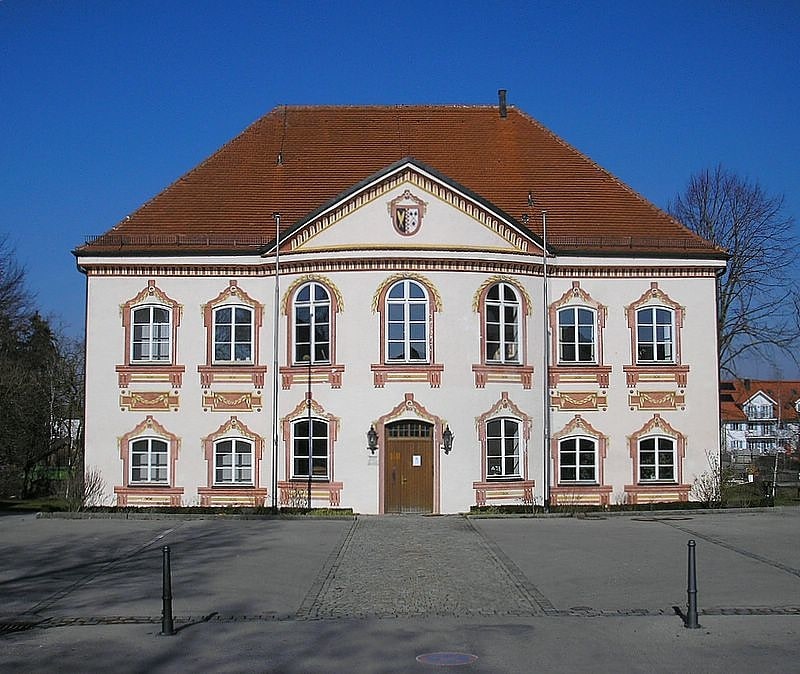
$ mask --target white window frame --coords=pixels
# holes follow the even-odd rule
[[[329,290],[322,284],[315,281],[311,281],[301,285],[294,294],[293,309],[292,313],[294,326],[292,351],[294,365],[301,365],[308,364],[308,358],[300,355],[299,348],[302,344],[308,351],[312,364],[330,364],[332,360],[332,304]],[[308,341],[300,341],[298,333],[301,327],[308,325],[309,334]],[[319,328],[325,328],[327,332],[327,340],[318,340],[318,332]],[[299,315],[302,310],[308,311],[308,321],[301,324]],[[318,320],[318,310],[327,310],[327,320]],[[308,300],[299,300],[300,294],[307,290],[308,294]],[[324,294],[324,299],[317,299],[317,293],[320,289]],[[318,355],[323,348],[327,349],[324,355]]]
[[[162,438],[145,436],[133,438],[129,442],[129,485],[145,485],[149,484],[163,486],[170,484],[170,471],[169,442]],[[144,470],[148,476],[144,479],[134,479],[135,470]],[[135,465],[135,456],[144,456],[146,460],[144,464]],[[163,454],[164,460],[163,465],[153,461],[154,457]],[[162,468],[165,475],[163,479],[158,479],[158,472]],[[163,445],[163,449],[154,450],[154,442]],[[146,449],[136,449],[135,445],[140,445],[146,443]]]
[[[131,307],[130,355],[131,364],[148,363],[170,364],[172,360],[172,327],[173,315],[171,307],[158,304],[142,304]],[[136,344],[147,345],[148,357],[136,357]],[[164,311],[167,316],[167,323],[154,321],[154,310]],[[149,320],[145,323],[136,323],[136,313],[148,310]],[[146,328],[147,335],[137,339],[137,327]],[[166,345],[166,357],[154,357],[154,353],[162,354],[164,349]]]
[[[586,436],[571,436],[560,439],[558,444],[559,460],[559,466],[558,484],[589,484],[594,485],[599,483],[598,478],[599,471],[598,456],[598,444],[597,439]],[[581,470],[590,467],[592,471],[592,478],[581,478]],[[565,455],[574,455],[575,459],[574,464],[565,464],[564,459]],[[591,455],[592,464],[581,464],[581,457]],[[564,477],[564,470],[574,470],[574,477]],[[570,443],[575,443],[571,449],[565,446]]]
[[[670,307],[659,305],[650,305],[637,308],[635,312],[636,332],[636,348],[637,364],[675,364],[677,360],[676,347],[676,328],[675,311]],[[653,330],[651,339],[647,340],[641,339],[641,332],[644,328]],[[663,312],[669,315],[669,323],[659,322],[659,312]],[[652,358],[647,358],[642,355],[642,348],[652,349]],[[652,323],[644,324],[641,319],[644,314],[649,314],[652,319]],[[668,346],[669,354],[659,357],[659,348]],[[669,337],[660,336],[659,331],[667,328],[669,332]]]
[[[487,290],[484,304],[485,356],[487,364],[505,364],[518,365],[522,363],[521,345],[523,305],[517,290],[512,284],[501,281],[490,286]],[[490,320],[490,308],[497,308],[497,320]],[[490,331],[494,327],[497,331],[496,339],[490,339]],[[513,320],[507,320],[507,310],[514,310]],[[498,295],[496,299],[490,296],[496,290]],[[506,298],[509,291],[514,299]],[[509,330],[513,333],[510,338],[507,334]],[[492,355],[492,349],[497,353]]]
[[[331,455],[330,425],[327,419],[311,416],[311,438],[306,434],[298,434],[299,426],[304,425],[308,427],[309,417],[293,419],[292,424],[291,479],[308,479],[308,473],[298,470],[298,461],[305,461],[308,467],[309,455],[308,457],[309,443],[311,444],[311,459],[312,481],[329,481],[331,477],[331,467],[330,463]],[[324,472],[314,473],[314,462],[324,460]],[[324,443],[324,453],[315,453],[315,450]],[[304,447],[305,453],[302,454],[297,451]],[[317,429],[323,429],[323,433],[317,433]]]
[[[663,436],[646,436],[638,440],[638,459],[637,463],[638,479],[639,484],[658,483],[677,483],[678,465],[678,460],[676,442],[674,438]],[[646,452],[654,452],[654,463],[642,463],[642,455]],[[662,465],[661,461],[662,455],[671,455],[671,463]],[[643,469],[651,469],[655,472],[653,477],[643,477]],[[671,470],[672,476],[664,478],[662,473],[668,466]],[[653,450],[643,448],[644,443],[654,442]],[[669,443],[669,448],[661,447]]]
[[[239,304],[223,304],[213,308],[212,314],[212,363],[217,364],[253,364],[255,347],[254,330],[255,313],[252,307]],[[228,309],[231,313],[231,323],[222,325],[230,326],[230,340],[218,340],[217,329],[222,326],[218,320],[219,313]],[[237,323],[237,314],[239,310],[246,311],[249,317],[248,323],[248,337],[246,341],[237,338],[237,328],[244,327],[245,323]],[[249,345],[249,357],[240,359],[236,358],[236,348],[241,345]],[[218,358],[217,353],[217,345],[226,345],[230,350],[230,358]]]
[[[597,311],[591,307],[580,305],[569,305],[559,309],[556,313],[556,321],[558,333],[558,364],[595,365],[598,361],[597,354],[598,350],[597,343]],[[586,342],[581,342],[580,336],[581,328],[591,327],[591,339],[589,343],[591,354],[590,359],[584,359],[580,357],[581,346],[585,346]],[[563,331],[565,327],[574,329],[573,340],[563,340]],[[570,325],[562,326],[561,316],[568,313],[572,315],[573,321]],[[574,359],[564,358],[564,346],[569,346],[574,349]],[[591,323],[580,323],[580,312],[588,312],[591,317]]]
[[[251,440],[240,437],[223,437],[214,441],[213,448],[214,465],[213,470],[214,486],[254,486],[255,452],[254,444]],[[219,450],[221,446],[229,442],[231,446],[231,451],[224,454],[232,456],[230,465],[221,464],[220,459],[222,455]],[[249,455],[249,463],[242,463],[240,459]],[[225,479],[224,474],[225,470],[230,472],[230,479]],[[243,477],[244,470],[249,472],[248,477]],[[223,476],[220,480],[220,471],[223,471]],[[243,451],[246,447],[247,451]]]
[[[522,421],[513,417],[494,417],[486,421],[486,480],[497,480],[522,479],[522,455],[521,451]],[[516,472],[509,472],[506,465],[509,460],[516,461]],[[499,423],[499,434],[492,435],[492,426]],[[492,444],[499,443],[499,453],[492,454],[493,450]],[[509,428],[513,425],[516,433],[508,433]],[[499,459],[499,466],[495,463]]]
[[[401,279],[387,289],[385,304],[385,363],[390,364],[399,363],[422,364],[431,362],[430,350],[431,346],[430,301],[427,289],[422,283],[412,279]],[[411,357],[412,348],[421,344],[425,350],[422,356]],[[399,344],[402,348],[402,357],[391,358],[392,347]],[[412,297],[410,292],[413,285],[422,292],[422,297]],[[402,287],[402,296],[393,298],[392,294],[397,287]],[[398,307],[401,314],[400,318],[392,317]],[[421,307],[424,319],[416,317]],[[417,333],[421,326],[423,334],[421,336]],[[394,336],[399,329],[400,335]]]

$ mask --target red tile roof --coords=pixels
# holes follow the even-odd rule
[[[132,254],[154,252],[252,252],[270,242],[275,236],[274,212],[281,212],[283,227],[296,223],[356,184],[409,156],[472,192],[522,223],[523,214],[530,214],[529,229],[540,234],[541,210],[548,210],[548,244],[557,251],[591,254],[664,255],[723,258],[725,253],[698,237],[523,112],[509,106],[507,117],[501,117],[496,106],[315,106],[277,107],[106,233],[76,250],[81,255]],[[534,196],[534,208],[528,206],[528,192]]]
[[[736,379],[731,381],[720,381],[720,396],[721,418],[723,422],[747,421],[747,417],[743,410],[744,404],[758,393],[762,392],[777,403],[780,408],[780,418],[784,420],[798,420],[798,413],[794,405],[800,398],[800,381],[788,380],[768,380]]]

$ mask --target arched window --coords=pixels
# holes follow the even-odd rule
[[[130,474],[129,479],[130,484],[155,484],[164,485],[169,484],[168,465],[168,443],[164,440],[156,438],[148,437],[144,438],[138,438],[131,441],[129,447]]]
[[[647,306],[636,311],[636,350],[638,363],[675,363],[674,327],[674,312],[667,307],[653,306]]]
[[[661,436],[641,438],[638,444],[638,477],[640,483],[653,482],[676,482],[676,462],[675,443],[673,439]]]
[[[520,465],[520,422],[512,418],[498,418],[487,421],[486,428],[486,479],[521,478]]]
[[[294,325],[294,364],[307,364],[310,358],[312,364],[326,364],[331,362],[331,300],[328,291],[322,284],[312,281],[299,287],[294,297],[293,307]]]
[[[251,308],[238,305],[224,305],[213,309],[213,333],[214,341],[213,345],[214,363],[253,363],[253,313]]]
[[[214,442],[214,485],[253,485],[253,443],[249,440],[242,438],[226,438]]]
[[[425,287],[413,280],[405,279],[395,283],[387,292],[385,317],[386,325],[386,361],[394,363],[424,363],[429,361],[428,347],[429,329],[429,301]]]
[[[576,306],[569,306],[558,310],[558,363],[581,363],[592,364],[597,362],[596,333],[596,312],[588,307]]]
[[[312,480],[321,480],[325,481],[330,479],[329,464],[329,430],[328,423],[325,419],[313,418],[309,421],[307,418],[294,421],[292,425],[292,457],[291,466],[293,479],[300,478],[309,478],[309,457],[311,457],[311,474]]]
[[[153,305],[146,305],[133,308],[132,313],[131,352],[130,357],[132,363],[141,363],[152,362],[169,363],[171,359],[171,340],[172,332],[171,311],[168,307]]]
[[[595,439],[586,437],[569,437],[559,440],[559,470],[558,479],[559,483],[581,483],[596,484],[598,479],[598,462],[597,443]]]
[[[485,357],[487,363],[504,363],[519,364],[521,360],[520,338],[521,304],[516,290],[510,283],[500,282],[490,287],[487,292],[485,302]]]

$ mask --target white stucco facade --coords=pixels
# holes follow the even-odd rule
[[[77,260],[87,275],[86,465],[100,470],[106,485],[105,503],[123,505],[303,505],[308,482],[296,438],[309,414],[307,395],[310,375],[311,417],[326,428],[312,479],[313,506],[351,507],[358,512],[460,512],[478,504],[597,504],[687,500],[694,477],[708,468],[704,451],[718,446],[718,396],[715,277],[724,264],[718,260],[612,256],[549,256],[545,312],[541,247],[499,216],[451,189],[431,190],[431,176],[364,187],[284,236],[278,276],[279,306],[275,311],[275,255],[225,256],[192,255],[81,257]],[[330,349],[310,366],[295,360],[297,292],[311,281],[328,292]],[[228,305],[251,311],[251,350],[241,362],[214,363],[215,310]],[[132,357],[132,312],[141,307],[162,308],[169,316],[168,354],[147,363]],[[388,328],[387,291],[405,280],[422,289],[427,315],[417,327]],[[517,299],[508,316],[505,362],[496,361],[487,341],[487,292],[499,283]],[[591,352],[582,362],[561,358],[559,310],[586,308],[592,324],[584,327]],[[659,356],[641,358],[637,323],[649,308],[667,318]],[[424,218],[415,234],[400,233],[393,225],[391,205],[408,194],[425,203]],[[427,349],[396,361],[389,357],[389,334],[398,329],[407,346],[416,328]],[[245,454],[240,475],[219,456],[220,441],[241,439]],[[430,471],[411,495],[402,491],[416,472]],[[442,449],[445,429],[453,434],[452,450]],[[378,433],[374,452],[367,448],[370,427]],[[501,420],[510,421],[498,438],[494,434]]]

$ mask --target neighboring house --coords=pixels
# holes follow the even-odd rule
[[[754,467],[759,456],[798,452],[800,438],[800,381],[788,381],[737,379],[720,383],[720,396],[723,448],[737,474],[743,474]]]
[[[363,513],[463,511],[476,504],[600,504],[687,500],[694,477],[707,469],[705,451],[719,442],[715,284],[727,255],[688,230],[501,97],[500,106],[278,107],[106,233],[74,251],[87,280],[86,463],[100,469],[116,504],[303,505],[310,488],[314,506],[343,506]]]

